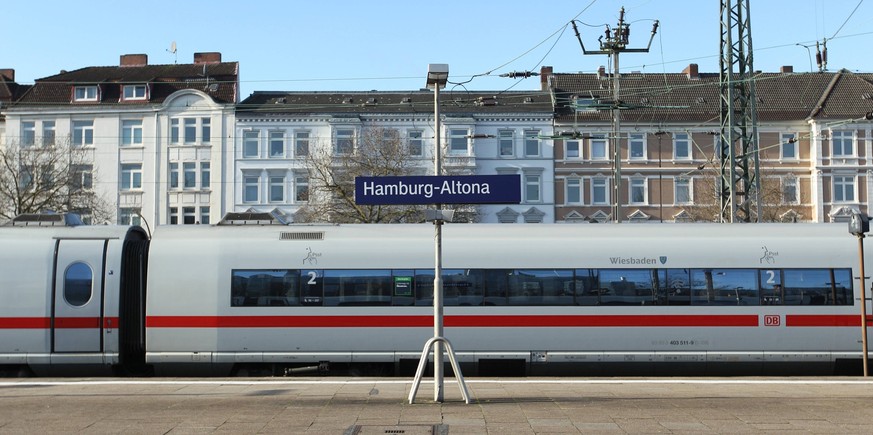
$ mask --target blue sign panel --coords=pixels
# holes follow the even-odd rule
[[[520,175],[448,176],[396,176],[374,177],[356,177],[356,205],[395,205],[458,204],[517,204],[521,202],[521,186]]]

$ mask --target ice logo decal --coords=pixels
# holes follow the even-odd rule
[[[667,256],[661,256],[660,255],[659,260],[662,265],[667,263]]]
[[[312,251],[311,247],[307,247],[307,255],[304,257],[303,262],[304,265],[308,263],[310,265],[316,265],[318,261],[318,257],[319,257],[323,254],[319,253],[316,253]]]

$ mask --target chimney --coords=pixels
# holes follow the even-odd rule
[[[194,64],[206,64],[221,63],[221,52],[203,52],[201,53],[194,53]]]
[[[787,66],[783,66],[780,68],[780,72],[784,74],[789,73],[793,73],[793,66],[789,65],[785,65]]]
[[[541,86],[541,90],[545,91],[549,90],[548,85],[549,87],[549,80],[553,72],[553,67],[549,66],[542,66],[540,74]]]
[[[0,69],[0,76],[1,76],[8,81],[14,82],[15,80],[15,70],[13,69]]]
[[[693,63],[688,65],[683,71],[683,72],[689,80],[695,80],[699,79],[698,64]]]
[[[148,63],[148,58],[147,54],[126,54],[120,56],[120,66],[125,67],[135,67],[146,66]]]

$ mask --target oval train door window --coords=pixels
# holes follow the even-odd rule
[[[91,267],[86,264],[81,262],[70,264],[65,273],[64,282],[64,298],[70,305],[78,307],[85,305],[91,299],[92,293],[93,273]]]

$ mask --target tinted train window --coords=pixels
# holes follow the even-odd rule
[[[751,269],[692,269],[692,304],[697,305],[759,305],[759,300],[758,284],[756,271]]]
[[[299,288],[301,284],[300,271],[296,270],[234,270],[232,274],[231,295],[231,306],[293,306],[300,305],[300,293]]]
[[[394,285],[391,270],[325,270],[323,279],[324,291],[324,306],[348,306],[361,305],[370,306],[391,305]]]
[[[601,304],[606,305],[651,305],[655,303],[655,276],[652,269],[605,269],[600,271],[600,282],[601,290],[600,294]]]
[[[78,262],[70,265],[65,272],[64,279],[64,298],[70,305],[78,307],[84,305],[91,299],[93,283],[93,273],[91,267],[84,263]]]
[[[849,269],[784,269],[784,305],[849,305],[853,303],[851,295],[851,275]]]

